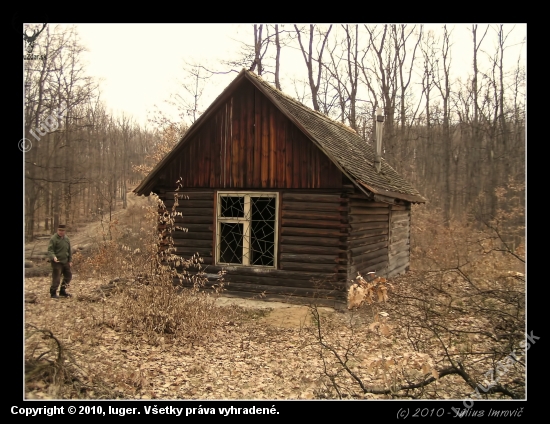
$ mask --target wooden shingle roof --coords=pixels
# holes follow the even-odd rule
[[[258,76],[250,71],[243,69],[235,79],[218,97],[201,117],[190,128],[179,143],[152,171],[149,175],[134,191],[139,194],[146,194],[144,189],[150,187],[155,174],[167,163],[185,142],[207,118],[220,102],[226,99],[243,78],[248,79],[279,108],[282,113],[286,116],[330,159],[363,191],[367,191],[379,196],[401,199],[410,202],[421,203],[426,201],[414,187],[402,177],[382,158],[381,163],[381,172],[377,173],[374,166],[374,148],[368,144],[352,129],[322,114],[311,109],[294,99],[281,92]]]

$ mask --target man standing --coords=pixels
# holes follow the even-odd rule
[[[60,224],[57,229],[57,233],[51,237],[48,247],[48,254],[52,267],[52,284],[50,288],[50,292],[51,298],[57,299],[60,297],[70,297],[72,296],[65,291],[72,278],[72,274],[71,270],[72,264],[72,255],[70,241],[66,234],[66,225]],[[61,275],[63,275],[63,280],[61,283],[61,288],[58,296],[56,292],[60,284]]]

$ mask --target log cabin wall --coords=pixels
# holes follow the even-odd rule
[[[304,193],[287,191],[282,194],[281,218],[279,244],[280,254],[279,266],[282,271],[293,271],[289,276],[293,277],[298,273],[303,273],[304,277],[312,278],[307,274],[316,273],[315,282],[307,281],[307,288],[316,288],[318,294],[330,298],[345,299],[345,294],[348,262],[346,248],[349,227],[348,222],[348,200],[339,193]],[[290,280],[287,284],[294,284]]]
[[[214,229],[213,225],[214,205],[214,190],[202,190],[200,191],[188,190],[177,191],[177,195],[185,195],[189,199],[182,199],[178,200],[178,205],[175,210],[183,215],[175,219],[176,224],[188,229],[188,232],[180,231],[173,231],[172,235],[176,249],[176,253],[186,259],[189,259],[193,254],[198,253],[203,258],[205,266],[213,264],[213,239]],[[171,210],[174,203],[174,197],[175,191],[163,191],[158,195],[164,202],[168,210]]]
[[[367,272],[374,272],[379,276],[385,276],[387,272],[388,260],[390,207],[387,203],[375,202],[368,199],[364,194],[357,192],[350,196],[348,217],[350,226],[348,244],[348,256],[349,260],[348,281],[356,278],[359,271],[364,277]]]
[[[215,266],[214,236],[216,231],[215,216],[215,190],[203,191],[184,190],[177,192],[190,198],[180,200],[176,210],[184,216],[176,218],[176,223],[188,229],[188,232],[176,231],[172,233],[177,254],[187,259],[196,252],[204,259],[205,271],[209,277],[209,285],[215,283],[215,274],[222,269],[227,270],[228,291],[251,296],[266,292],[269,297],[284,298],[288,296],[306,298],[315,297],[343,301],[346,295],[347,261],[346,243],[348,228],[347,220],[348,200],[335,191],[320,193],[284,191],[280,194],[278,226],[278,259],[276,267],[232,266]],[[169,210],[174,202],[174,191],[164,191],[160,194]]]
[[[387,275],[390,277],[403,273],[409,269],[410,261],[410,228],[411,208],[410,203],[406,205],[391,205],[390,216],[390,230],[389,237],[388,264]]]

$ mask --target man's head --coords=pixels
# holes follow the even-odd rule
[[[63,237],[65,235],[66,229],[66,225],[62,224],[61,224],[58,226],[57,233],[60,237]]]

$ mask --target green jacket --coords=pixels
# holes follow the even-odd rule
[[[71,249],[70,240],[66,234],[62,239],[56,232],[51,238],[49,242],[48,249],[48,256],[51,262],[53,262],[53,258],[56,257],[58,261],[64,264],[68,262],[72,262],[72,254]]]

